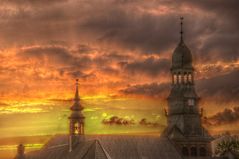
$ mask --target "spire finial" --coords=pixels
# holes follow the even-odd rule
[[[75,96],[75,100],[78,100],[79,99],[78,86],[79,85],[78,82],[80,80],[76,79],[76,89]]]
[[[181,42],[183,42],[183,23],[184,17],[180,17],[180,19],[181,23],[180,21],[181,27],[180,33],[181,35]]]

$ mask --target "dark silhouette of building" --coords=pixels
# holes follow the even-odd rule
[[[170,94],[168,98],[168,106],[167,121],[168,125],[163,134],[171,139],[175,143],[176,147],[181,153],[184,156],[211,156],[211,145],[210,145],[212,138],[208,133],[203,127],[201,121],[202,111],[199,111],[199,98],[195,90],[194,75],[194,70],[192,62],[192,55],[190,51],[184,42],[183,35],[183,18],[181,18],[181,36],[180,41],[178,45],[174,51],[172,57],[172,65],[171,69],[172,79],[172,86]]]

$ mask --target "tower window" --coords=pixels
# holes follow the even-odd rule
[[[200,147],[200,151],[199,149],[200,156],[206,156],[207,152],[205,148],[204,147]]]
[[[184,146],[182,149],[182,152],[183,156],[189,156],[189,152],[187,147]]]
[[[74,134],[77,134],[79,129],[78,127],[78,123],[75,123],[74,126]]]
[[[190,106],[194,106],[195,104],[195,100],[193,99],[188,99],[188,105]]]
[[[173,76],[174,80],[173,79],[174,84],[177,83],[177,75],[174,74]]]
[[[192,75],[190,73],[188,77],[188,82],[192,83],[190,82],[192,82]]]
[[[197,148],[195,147],[191,147],[190,151],[191,149],[191,156],[197,156]]]
[[[184,83],[187,83],[187,74],[184,74]]]
[[[180,74],[178,76],[178,83],[181,84],[182,82],[182,78]]]

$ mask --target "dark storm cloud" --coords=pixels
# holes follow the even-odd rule
[[[152,84],[136,85],[130,86],[127,88],[120,91],[120,92],[125,94],[128,95],[133,94],[140,95],[144,95],[153,97],[157,97],[166,98],[168,90],[170,90],[170,85],[165,83],[166,84],[164,84],[150,83]]]
[[[57,46],[38,46],[34,47],[31,47],[23,49],[19,52],[19,55],[23,58],[29,59],[34,58],[41,60],[44,60],[44,58],[51,58],[49,59],[53,62],[55,61],[58,63],[70,63],[75,60],[74,58],[69,52],[66,48]]]
[[[90,73],[86,74],[88,73],[83,73],[83,72],[78,70],[74,70],[74,68],[71,69],[74,71],[71,71],[71,70],[67,72],[67,76],[68,75],[73,78],[76,79],[74,78],[79,78],[85,80],[86,81],[90,79],[96,79],[97,78],[95,74],[94,73]]]
[[[225,0],[211,0],[213,1],[202,0],[194,1],[186,0],[186,3],[190,4],[196,7],[204,9],[204,10],[209,12],[220,13],[221,16],[220,17],[226,16],[228,18],[235,18],[237,17],[239,12],[238,9],[239,1],[235,0],[223,1]]]
[[[5,4],[20,5],[47,5],[57,3],[66,2],[69,0],[4,0],[0,3]]]
[[[12,6],[0,9],[0,15],[1,19],[3,19],[0,23],[1,26],[0,31],[0,35],[3,41],[1,47],[7,47],[27,45],[34,44],[50,43],[53,41],[69,41],[70,32],[73,24],[68,22],[74,17],[74,14],[70,14],[63,5],[58,6],[54,5],[50,2],[50,4],[46,5],[33,7],[31,6],[25,6],[17,5],[13,8]],[[42,1],[38,1],[40,5]]]
[[[85,54],[92,53],[94,50],[94,48],[92,48],[88,45],[82,44],[78,44],[77,47],[78,48],[74,51],[80,54]]]
[[[154,57],[150,57],[142,61],[137,61],[129,63],[123,63],[121,64],[123,69],[132,74],[141,74],[141,73],[154,77],[160,75],[169,73],[170,65],[170,61],[167,59],[155,59]]]
[[[48,66],[55,67],[61,77],[65,75],[69,76],[73,78],[80,78],[84,80],[93,79],[97,78],[95,74],[96,71],[109,75],[118,75],[121,71],[110,66],[111,62],[119,61],[128,56],[120,55],[114,52],[108,54],[104,53],[97,52],[97,56],[93,57],[90,57],[90,50],[96,50],[90,47],[85,48],[85,45],[81,45],[80,47],[84,47],[85,49],[89,50],[89,52],[85,50],[80,52],[76,50],[71,51],[69,48],[58,45],[48,45],[46,46],[36,46],[24,48],[19,51],[17,55],[22,59],[28,61],[36,60],[34,61],[44,67],[44,64]],[[84,72],[87,71],[87,73]],[[1,67],[0,70],[1,72]]]
[[[146,2],[141,0],[123,1],[114,0],[106,1],[100,0],[82,1],[62,0],[58,1],[16,0],[6,0],[4,4],[16,4],[15,10],[0,10],[1,19],[7,19],[7,21],[1,21],[0,36],[7,44],[27,44],[36,42],[40,43],[55,40],[96,42],[100,45],[107,43],[103,46],[116,46],[125,49],[135,49],[142,53],[163,53],[166,51],[172,51],[179,39],[179,15],[185,15],[185,41],[190,47],[193,53],[198,57],[198,61],[233,60],[238,59],[239,55],[237,44],[239,33],[238,29],[239,21],[237,17],[238,13],[238,0],[233,0],[225,1],[221,0],[205,1],[207,0],[191,1],[187,0],[183,1],[152,1]],[[79,52],[89,52],[88,48],[84,46],[79,48]],[[27,4],[31,7],[25,7],[17,4]],[[162,6],[166,8],[166,11],[160,9]],[[40,8],[34,6],[43,4]],[[189,7],[186,11],[182,8]],[[2,43],[2,48],[5,44],[6,43]]]
[[[239,30],[238,32],[239,21],[238,17],[239,11],[237,6],[239,5],[239,1],[235,0],[223,1],[225,0],[211,1],[203,0],[195,1],[191,1],[187,0],[186,3],[190,6],[195,7],[201,9],[206,12],[213,14],[214,19],[214,23],[207,23],[215,30],[211,30],[206,34],[211,35],[203,41],[201,48],[197,50],[198,57],[203,59],[205,61],[218,61],[216,60],[229,61],[238,60],[239,56],[238,42],[239,38]]]
[[[128,10],[129,6],[125,5],[125,7],[112,6],[112,8],[103,11],[93,18],[87,19],[83,24],[84,27],[94,32],[97,36],[100,42],[116,43],[124,48],[133,49],[138,49],[145,53],[161,53],[168,50],[173,50],[171,49],[177,45],[179,35],[178,34],[179,26],[178,19],[178,15],[185,15],[185,40],[197,57],[198,61],[214,61],[218,60],[227,61],[238,59],[239,55],[237,44],[239,33],[237,28],[234,24],[237,20],[228,18],[226,17],[234,16],[239,11],[234,7],[238,2],[234,1],[229,3],[221,1],[206,2],[204,1],[170,1],[170,3],[160,2],[150,9],[154,9],[160,6],[160,3],[166,4],[169,10],[167,14],[163,14],[155,15],[153,14],[137,12],[137,10]],[[195,12],[182,11],[184,6],[188,7]],[[137,6],[142,6],[144,5],[143,1],[137,1]],[[230,11],[229,7],[232,7],[234,11]],[[223,16],[225,12],[229,16]],[[225,3],[228,8],[223,7]],[[211,5],[205,5],[209,3]],[[211,7],[205,7],[207,6],[213,6]],[[201,13],[196,12],[197,10]]]
[[[108,125],[126,125],[124,126],[130,125],[134,125],[135,123],[136,122],[132,119],[130,120],[126,119],[116,116],[112,116],[111,118],[107,119],[103,119],[102,122],[103,124]]]
[[[213,98],[213,96],[216,100],[217,101],[227,101],[225,102],[234,101],[239,101],[239,85],[238,81],[239,77],[239,71],[237,70],[236,70],[224,75],[218,76],[208,79],[204,79],[197,81],[196,85],[197,83],[198,90],[201,96],[203,96],[206,98]]]
[[[92,73],[84,73],[85,70],[89,69],[92,65],[92,61],[89,57],[82,55],[84,56],[75,56],[71,53],[69,49],[64,47],[51,45],[49,46],[37,46],[33,47],[25,48],[18,52],[18,54],[17,54],[19,58],[26,61],[30,61],[35,60],[37,64],[38,64],[42,67],[45,65],[50,67],[54,67],[54,70],[58,71],[61,77],[65,75],[69,76],[72,78],[79,78],[85,80],[89,79],[90,78],[95,78],[95,75]]]
[[[120,74],[120,70],[112,68],[112,67],[107,66],[105,67],[100,68],[100,71],[103,73],[110,75],[115,75],[115,76]]]
[[[198,94],[203,98],[212,100],[210,101],[221,102],[231,102],[235,101],[238,102],[239,100],[239,85],[238,81],[239,77],[239,71],[231,71],[233,72],[227,74],[215,77],[208,79],[203,79],[196,81],[196,86]],[[132,94],[141,95],[146,95],[146,96],[166,98],[168,96],[170,89],[170,84],[168,83],[160,84],[154,83],[150,83],[152,84],[136,85],[130,86],[125,89],[121,90],[120,92],[125,94],[128,95]]]
[[[239,1],[235,0],[223,1],[225,0],[215,0],[209,1],[203,0],[193,1],[189,0],[181,1],[147,1],[141,0],[85,0],[81,1],[67,0],[40,1],[34,0],[6,0],[4,4],[6,6],[0,8],[0,37],[1,47],[30,46],[40,45],[39,48],[31,48],[22,52],[22,56],[25,60],[29,58],[40,59],[41,63],[45,58],[53,61],[52,65],[56,64],[60,75],[79,76],[83,78],[93,78],[93,73],[89,73],[85,74],[84,69],[93,66],[102,72],[109,74],[115,75],[127,73],[144,74],[151,77],[168,73],[169,61],[162,59],[149,58],[144,60],[135,61],[134,54],[162,54],[168,57],[170,52],[175,48],[179,40],[179,16],[184,16],[184,36],[185,42],[191,50],[195,59],[199,63],[209,63],[225,61],[228,62],[237,61],[239,57],[238,43],[239,39],[239,33],[238,29],[239,21],[237,16],[239,11],[237,8]],[[232,99],[238,91],[237,86],[232,79],[227,78],[231,83],[216,77],[212,80],[204,80],[198,85],[199,91],[212,96],[221,95]],[[154,86],[160,90],[156,91],[153,87],[151,93],[149,84],[145,86],[132,86],[126,89],[124,93],[149,94],[159,93],[163,92],[161,86]],[[71,52],[65,48],[51,48],[41,47],[41,45],[48,45],[53,43],[66,46],[74,51]],[[124,71],[108,66],[115,62],[120,63]],[[217,87],[222,88],[221,91],[208,83],[216,81]],[[95,55],[91,60],[87,55],[93,52]],[[90,44],[96,45],[100,50],[95,50]],[[127,57],[124,52],[132,54]],[[104,53],[98,53],[103,50]],[[61,65],[60,69],[57,65]],[[225,87],[229,84],[229,88]]]
[[[232,108],[226,108],[221,112],[219,112],[214,115],[209,117],[205,117],[204,122],[204,123],[209,125],[214,126],[225,124],[229,124],[234,123],[239,121],[239,107],[236,107]]]
[[[123,53],[115,52],[111,52],[109,53],[103,55],[103,56],[108,58],[108,60],[119,61],[123,61],[128,59],[131,58],[130,56],[122,54]]]
[[[124,47],[131,49],[141,50],[145,53],[156,53],[154,52],[160,53],[168,49],[172,46],[172,42],[177,40],[178,34],[167,34],[178,30],[175,24],[175,17],[172,15],[157,16],[145,14],[138,14],[132,11],[127,11],[122,8],[118,7],[112,7],[115,9],[108,9],[100,13],[96,17],[90,18],[83,24],[84,28],[93,32],[99,36],[99,42],[112,42]]]

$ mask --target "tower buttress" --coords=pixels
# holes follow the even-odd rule
[[[81,104],[80,101],[78,86],[78,79],[76,79],[76,89],[75,94],[74,103],[71,107],[70,109],[71,111],[71,115],[67,118],[70,120],[69,131],[69,152],[73,151],[72,150],[72,146],[75,138],[82,138],[85,132],[84,131],[84,120],[85,118],[82,112],[84,108]]]

